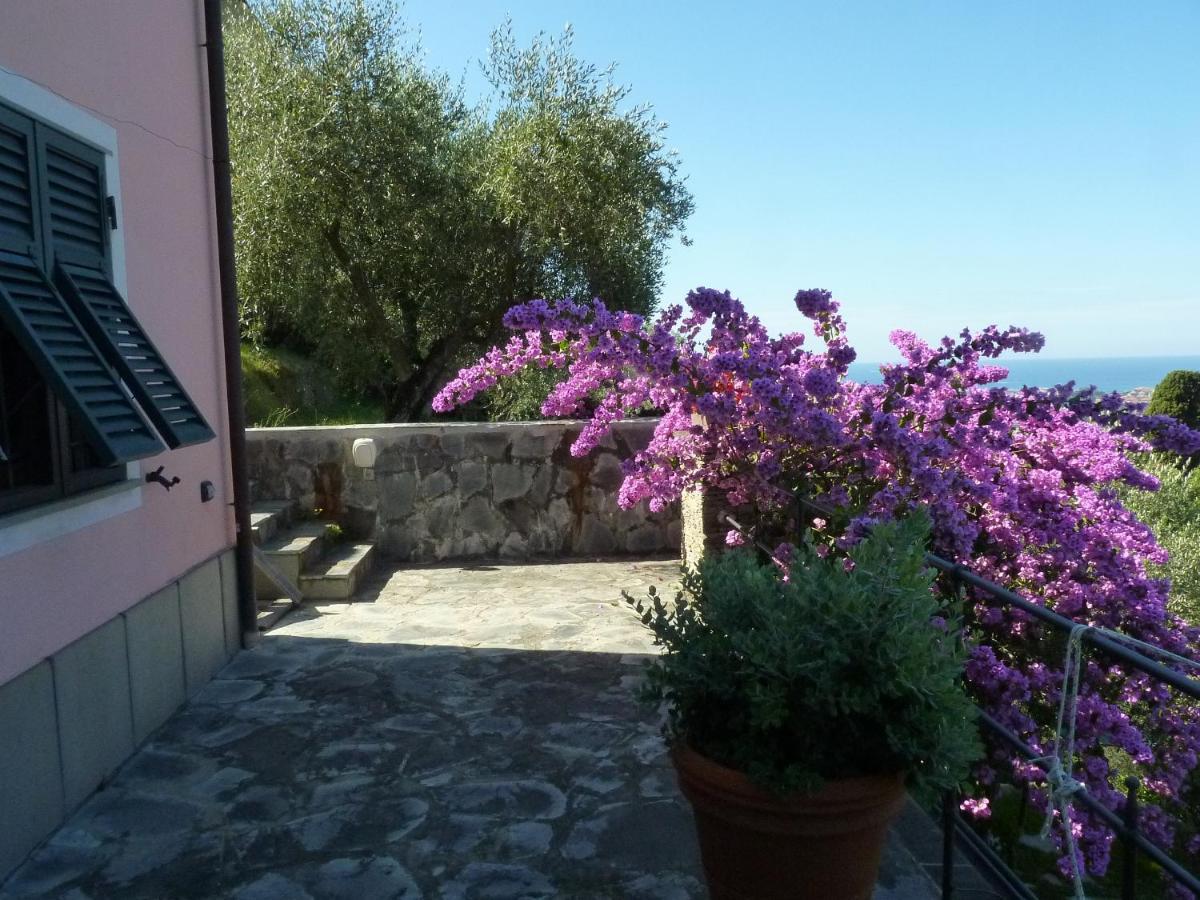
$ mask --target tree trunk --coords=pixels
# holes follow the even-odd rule
[[[399,422],[416,421],[427,415],[433,397],[452,374],[448,369],[449,364],[464,342],[460,335],[446,337],[435,343],[428,354],[414,365],[412,374],[394,387],[389,393],[387,413],[389,420]]]

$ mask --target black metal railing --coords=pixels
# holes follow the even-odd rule
[[[1200,880],[1138,829],[1138,807],[1139,779],[1132,777],[1125,779],[1126,799],[1120,814],[1109,809],[1082,786],[1071,795],[1069,802],[1085,808],[1112,830],[1121,847],[1121,900],[1137,900],[1137,869],[1142,856],[1152,862],[1177,883],[1200,896]],[[943,797],[942,820],[943,851],[942,866],[942,898],[948,900],[954,896],[955,849],[961,847],[977,866],[985,870],[993,882],[1021,900],[1037,900],[1037,896],[1011,866],[960,814],[960,797],[952,791]],[[1082,625],[972,572],[969,568],[927,552],[926,564],[953,579],[959,592],[968,587],[992,601],[1013,606],[1055,630],[1070,635],[1078,631]],[[1200,700],[1200,683],[1097,631],[1082,630],[1080,640],[1196,700]],[[1049,780],[1051,769],[1044,753],[1039,752],[981,708],[978,719],[982,729],[1007,745],[1011,751],[1043,770]],[[798,495],[794,497],[798,528],[808,528],[813,518],[834,519],[835,511]],[[732,516],[726,513],[723,520],[769,557],[775,552]]]

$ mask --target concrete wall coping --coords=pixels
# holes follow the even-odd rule
[[[401,434],[443,433],[449,431],[505,432],[514,429],[554,429],[583,428],[589,420],[549,420],[494,422],[397,423],[382,423],[339,425],[297,426],[247,428],[247,440],[264,439],[279,439],[301,437],[308,433],[330,438],[345,437],[395,436]],[[659,418],[619,419],[612,424],[616,427],[644,425],[649,426],[658,424]]]

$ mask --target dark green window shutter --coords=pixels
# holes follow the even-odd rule
[[[107,220],[103,154],[56,131],[38,125],[37,144],[42,163],[43,223],[49,255],[54,261],[55,282],[93,340],[170,448],[210,441],[215,435],[110,280],[109,225]]]
[[[8,328],[79,423],[103,463],[110,464],[153,455],[165,448],[123,388],[61,295],[53,287],[33,258],[0,251],[0,321]]]
[[[206,441],[214,437],[213,432],[117,290],[103,273],[93,268],[60,262],[55,269],[55,281],[71,304],[77,316],[169,446],[173,448]]]
[[[39,123],[36,128],[41,193],[43,198],[43,230],[50,257],[56,261],[67,261],[111,271],[109,260],[109,231],[106,213],[106,191],[104,173],[104,157],[102,153]]]
[[[32,163],[34,148],[34,133],[32,120],[0,105],[0,249],[22,254],[32,254],[38,241],[37,206],[37,183],[31,174],[34,170]]]

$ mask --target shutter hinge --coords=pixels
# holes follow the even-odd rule
[[[116,207],[115,196],[109,194],[105,199],[105,208],[111,230],[118,230],[117,212]]]

